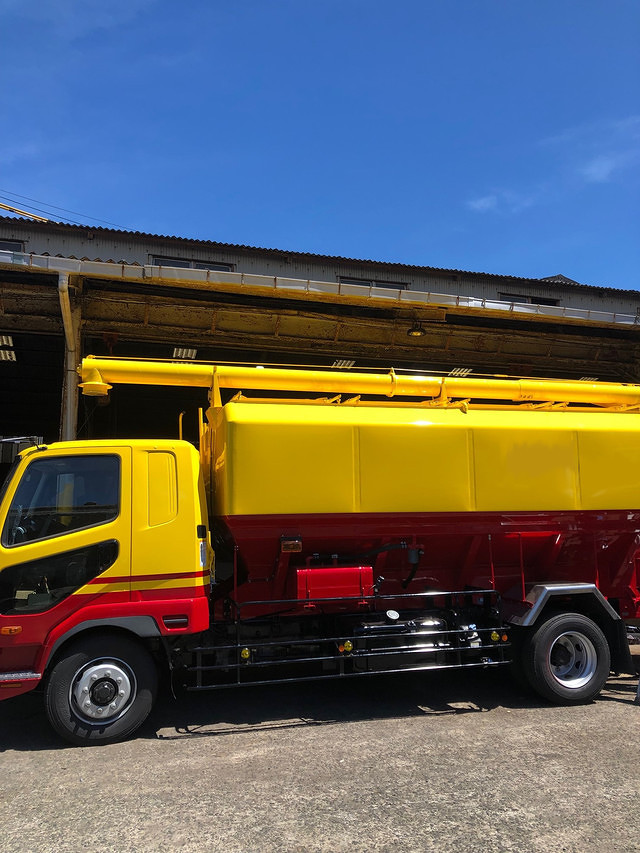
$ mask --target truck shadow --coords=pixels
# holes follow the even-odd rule
[[[144,736],[166,740],[190,737],[218,737],[265,730],[327,725],[358,721],[374,721],[379,719],[418,716],[434,716],[490,712],[497,708],[521,709],[544,707],[544,702],[516,684],[506,671],[406,673],[363,678],[221,690],[184,694],[177,699],[163,697],[144,729]]]
[[[228,736],[257,731],[418,716],[433,716],[487,713],[498,709],[525,710],[552,706],[516,681],[506,669],[489,671],[407,673],[349,680],[253,687],[185,694],[176,699],[166,696],[159,702],[141,735],[167,741],[182,738]],[[634,704],[637,688],[637,677],[624,676],[611,677],[598,701]]]
[[[208,737],[240,736],[251,732],[399,718],[489,713],[501,708],[522,710],[546,707],[547,703],[517,684],[506,669],[488,671],[408,673],[331,681],[251,687],[180,694],[174,699],[166,689],[161,693],[152,714],[134,737],[162,741]],[[57,737],[47,723],[41,694],[35,692],[0,703],[0,751],[46,751],[72,748]],[[633,705],[638,681],[629,675],[610,679],[599,701]]]

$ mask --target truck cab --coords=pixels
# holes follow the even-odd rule
[[[190,444],[178,441],[95,441],[90,443],[69,442],[29,448],[18,457],[3,487],[0,505],[0,680],[3,697],[23,693],[37,685],[48,668],[70,642],[77,645],[90,633],[113,628],[144,644],[153,638],[205,630],[209,623],[208,600],[211,554],[208,542],[208,522],[198,455]]]

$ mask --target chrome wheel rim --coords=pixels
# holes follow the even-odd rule
[[[92,723],[99,722],[110,723],[122,716],[128,709],[135,696],[137,687],[135,677],[130,668],[122,661],[114,659],[92,661],[83,667],[74,677],[70,691],[71,705],[79,716]]]
[[[590,682],[596,671],[598,659],[594,645],[588,637],[578,631],[569,631],[560,635],[555,641],[550,649],[548,659],[551,672],[556,681],[565,688],[572,689],[580,689]]]

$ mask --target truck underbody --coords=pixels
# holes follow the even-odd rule
[[[305,599],[305,613],[291,614],[299,610],[300,600],[248,602],[237,608],[238,619],[214,624],[208,634],[175,649],[175,676],[184,679],[189,689],[212,689],[216,687],[320,679],[412,670],[496,666],[509,662],[509,633],[499,620],[496,594],[489,589],[462,593],[433,593]],[[244,608],[265,610],[262,616],[242,619]]]

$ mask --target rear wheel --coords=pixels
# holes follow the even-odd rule
[[[59,735],[75,745],[93,745],[111,743],[125,738],[133,733],[144,721],[152,708],[157,689],[157,671],[155,663],[148,651],[135,641],[124,637],[101,635],[79,640],[68,648],[52,669],[46,685],[45,704],[49,721]]]
[[[588,702],[599,694],[609,676],[611,663],[610,650],[603,632],[591,619],[576,613],[554,615],[541,624],[525,645],[522,660],[524,673],[529,683],[538,694],[555,703],[568,705]]]

